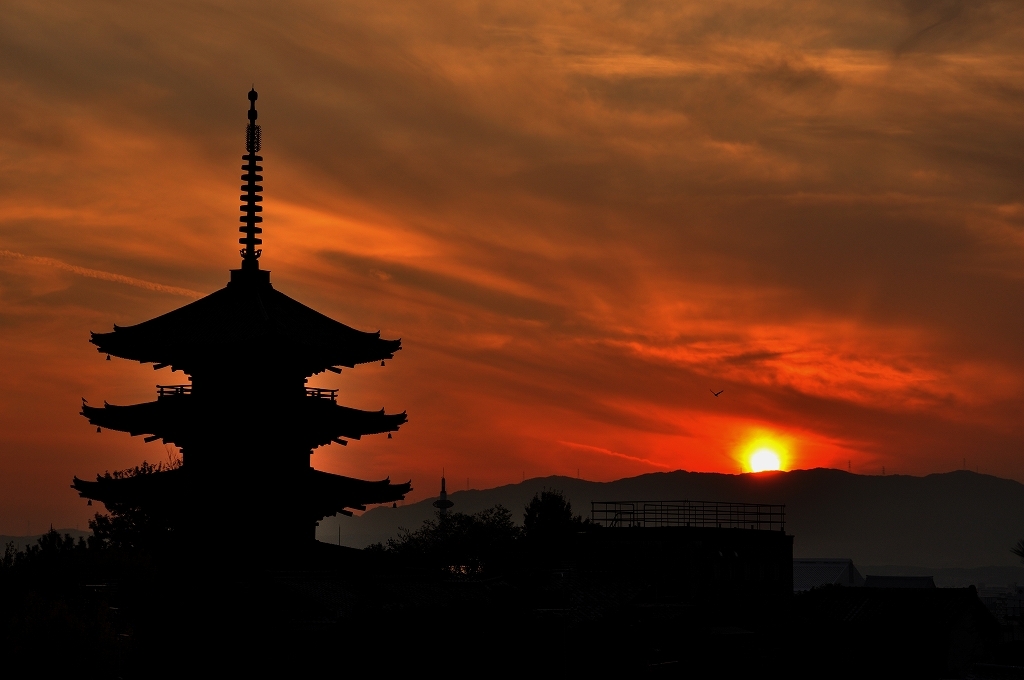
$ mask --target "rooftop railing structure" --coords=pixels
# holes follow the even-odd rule
[[[182,384],[180,385],[157,385],[158,398],[162,398],[188,395],[192,394],[193,385],[189,384]],[[314,388],[307,387],[305,391],[307,397],[327,399],[336,402],[337,398],[338,389]]]
[[[192,384],[182,384],[180,385],[157,385],[158,397],[162,398],[164,397],[188,395],[192,393]]]
[[[328,399],[336,402],[338,389],[315,388],[307,387],[306,390],[306,395],[310,397]]]
[[[676,501],[592,501],[591,522],[606,527],[677,527],[730,528],[785,532],[785,505],[779,505],[680,500]]]

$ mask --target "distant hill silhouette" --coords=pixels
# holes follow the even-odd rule
[[[863,565],[909,565],[942,568],[1019,565],[1018,559],[1008,551],[1024,534],[1024,484],[966,470],[920,477],[902,475],[867,476],[820,468],[785,472],[735,475],[678,471],[650,474],[604,483],[554,476],[486,490],[455,491],[448,496],[456,504],[452,511],[475,512],[499,503],[511,509],[517,521],[522,521],[522,509],[537,491],[553,488],[563,490],[577,513],[589,516],[591,500],[668,500],[679,499],[777,503],[786,504],[787,532],[795,536],[795,557],[848,557]],[[337,543],[339,526],[342,544],[359,548],[394,536],[399,527],[416,528],[435,512],[430,499],[396,508],[377,507],[358,517],[332,517],[321,522],[317,535],[322,542]]]

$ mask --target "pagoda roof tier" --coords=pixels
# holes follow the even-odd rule
[[[193,375],[206,368],[236,365],[242,356],[259,357],[261,362],[282,365],[305,375],[311,375],[335,366],[352,367],[359,364],[390,359],[401,347],[401,340],[382,340],[379,333],[362,332],[340,323],[304,305],[273,288],[267,270],[233,270],[231,282],[224,288],[178,309],[133,326],[115,327],[113,332],[92,334],[91,342],[103,353],[140,362],[167,365]]]
[[[86,481],[75,476],[71,487],[77,491],[81,497],[101,502],[107,505],[118,504],[136,507],[148,505],[163,507],[185,499],[185,487],[189,476],[184,466],[173,469],[141,474],[130,477],[114,477],[109,474],[96,476],[96,481]]]
[[[138,507],[169,508],[187,501],[192,497],[190,468],[184,466],[176,469],[118,478],[108,475],[98,475],[96,481],[87,481],[75,477],[72,486],[84,498],[101,502],[108,506],[118,504]],[[320,518],[340,513],[351,514],[347,509],[365,510],[366,505],[397,502],[411,491],[411,482],[392,484],[390,480],[368,481],[333,474],[309,468],[301,483],[305,486],[302,496],[310,506],[310,514]],[[273,493],[273,489],[262,490],[250,489],[254,493]]]
[[[183,447],[206,440],[232,418],[232,413],[225,414],[211,408],[208,402],[186,395],[161,398],[156,401],[124,406],[106,404],[102,407],[93,407],[83,404],[81,413],[93,425],[134,435],[144,435]],[[277,431],[298,445],[311,449],[345,438],[359,440],[362,436],[397,431],[407,420],[406,413],[388,414],[384,411],[367,411],[341,406],[326,398],[304,397],[284,406],[268,408],[260,417],[263,432]]]
[[[401,500],[412,490],[411,481],[399,484],[391,483],[389,479],[373,482],[365,481],[325,472],[310,468],[309,487],[310,501],[314,515],[321,518],[338,514],[351,514],[347,509],[365,510],[367,505],[395,502]]]

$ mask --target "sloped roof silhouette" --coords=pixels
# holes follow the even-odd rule
[[[94,425],[138,435],[154,435],[168,443],[185,446],[192,440],[204,437],[207,426],[203,417],[207,406],[190,398],[170,397],[151,402],[123,406],[106,404],[102,408],[83,405],[81,413]],[[281,412],[270,408],[261,418],[265,422],[280,419],[286,421],[293,430],[296,440],[306,447],[313,448],[328,444],[340,437],[357,440],[366,435],[397,431],[407,420],[406,413],[386,414],[383,408],[379,411],[365,411],[339,405],[329,400],[308,397],[301,409],[291,409]]]
[[[102,502],[138,506],[145,505],[165,508],[190,502],[188,481],[193,474],[186,466],[180,468],[121,478],[115,478],[109,475],[97,475],[96,481],[89,481],[74,477],[72,487],[83,497]],[[318,512],[325,516],[348,512],[346,508],[362,510],[369,504],[389,503],[402,499],[411,489],[411,483],[394,484],[388,479],[376,481],[366,481],[329,473],[309,468],[306,472],[308,493]]]
[[[401,347],[401,340],[382,340],[379,333],[362,332],[333,320],[274,289],[268,280],[257,280],[253,273],[236,270],[227,286],[201,299],[153,319],[128,327],[115,327],[112,333],[92,333],[91,341],[103,353],[140,362],[167,365],[190,374],[198,367],[238,357],[241,352],[270,353],[299,367],[308,375],[336,366],[352,367],[358,364],[390,359]]]
[[[854,565],[852,559],[846,558],[794,558],[793,563],[793,591],[798,592],[825,585],[864,586],[864,579]]]

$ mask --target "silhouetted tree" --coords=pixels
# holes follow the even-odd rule
[[[570,501],[558,490],[547,490],[536,494],[525,508],[524,521],[524,533],[529,540],[537,540],[545,542],[561,540],[588,527],[590,522],[577,515],[573,515]]]
[[[62,535],[51,526],[48,532],[38,538],[36,544],[28,547],[25,553],[31,556],[38,555],[43,556],[58,555],[70,553],[76,550],[80,550],[86,548],[86,542],[82,537],[76,542],[74,538],[68,534]]]
[[[1024,539],[1020,539],[1013,548],[1009,549],[1011,553],[1017,556],[1021,559],[1022,563],[1024,563]]]
[[[0,558],[0,568],[9,571],[15,567],[23,567],[31,569],[42,566],[46,571],[53,567],[66,566],[72,563],[69,559],[74,555],[84,553],[88,548],[85,540],[80,538],[77,542],[68,534],[62,535],[50,525],[50,530],[37,539],[35,545],[26,546],[25,550],[18,550],[13,541],[4,546],[3,558]]]
[[[371,548],[377,550],[383,550],[422,566],[435,567],[457,574],[474,574],[483,572],[505,563],[513,556],[516,542],[521,532],[514,522],[510,511],[499,504],[491,508],[471,515],[455,512],[440,514],[434,519],[425,521],[418,530],[400,529],[398,537],[388,540],[386,548],[381,543]]]
[[[20,552],[14,542],[7,542],[5,546],[4,556],[0,562],[0,568],[6,569],[12,567],[18,558]]]
[[[77,541],[67,533],[62,535],[51,526],[48,532],[39,537],[34,545],[29,545],[23,550],[19,550],[13,541],[6,544],[3,556],[0,560],[0,567],[11,568],[17,565],[43,561],[54,562],[64,556],[82,552],[88,548],[86,541],[81,537]]]
[[[92,542],[103,547],[128,548],[152,547],[166,540],[174,529],[169,518],[156,515],[146,508],[122,503],[105,503],[108,514],[95,513],[94,519],[89,521],[89,526],[93,533]],[[182,463],[180,458],[167,463],[160,462],[153,466],[144,460],[141,465],[111,473],[106,471],[104,477],[110,479],[122,479],[168,471],[180,467]]]

